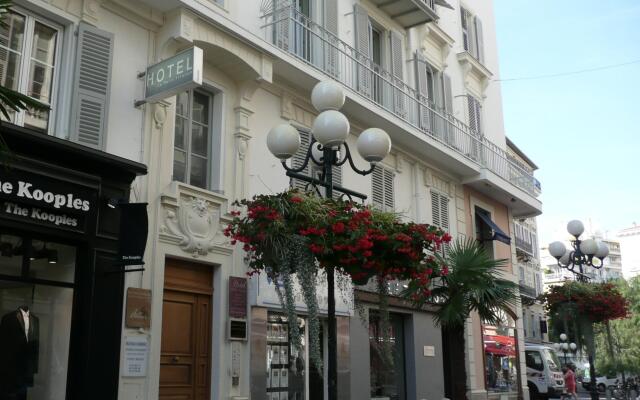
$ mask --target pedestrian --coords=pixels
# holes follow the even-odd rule
[[[578,400],[576,389],[576,377],[574,372],[570,367],[564,366],[562,370],[564,375],[565,387],[567,394],[566,398],[571,399]]]

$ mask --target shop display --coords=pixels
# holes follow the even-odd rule
[[[288,329],[288,324],[286,318],[279,315],[270,315],[267,328],[267,399],[272,400],[301,400],[305,399],[304,393],[305,381],[305,362],[303,355],[305,350],[304,341],[298,350],[290,341]],[[304,324],[300,318],[301,332],[304,332]]]
[[[27,390],[34,385],[34,374],[38,372],[39,348],[39,318],[25,305],[21,305],[17,310],[9,312],[2,317],[0,324],[0,374],[0,398],[26,399]]]

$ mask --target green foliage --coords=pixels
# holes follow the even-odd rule
[[[640,277],[636,277],[627,282],[623,280],[616,281],[616,285],[628,302],[629,306],[629,314],[627,318],[610,321],[611,343],[607,334],[605,324],[596,325],[596,335],[595,339],[597,348],[596,365],[600,373],[628,372],[634,374],[640,374],[640,335],[637,331],[640,327]],[[613,351],[614,356],[612,359],[610,347]]]
[[[458,241],[452,244],[445,256],[437,255],[438,260],[449,267],[449,273],[441,276],[433,288],[429,297],[424,297],[416,302],[419,307],[428,302],[435,302],[440,306],[436,314],[436,321],[439,325],[449,328],[463,328],[466,320],[472,312],[476,311],[483,320],[493,324],[498,324],[501,320],[501,310],[513,309],[517,302],[516,283],[502,278],[502,269],[506,264],[507,260],[503,259],[496,260],[490,256],[482,245],[476,241],[470,239],[466,241]],[[404,293],[411,298],[411,293]]]

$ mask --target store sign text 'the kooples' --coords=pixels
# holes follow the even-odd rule
[[[40,189],[36,187],[31,183],[26,181],[19,180],[15,182],[5,181],[0,181],[0,195],[14,197],[18,200],[29,200],[43,203],[50,207],[57,209],[67,209],[88,212],[90,209],[90,201],[88,200],[76,197],[73,193],[57,193]]]

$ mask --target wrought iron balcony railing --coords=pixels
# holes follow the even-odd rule
[[[400,78],[382,68],[366,55],[361,53],[290,5],[270,10],[263,15],[265,21],[263,28],[266,40],[300,60],[335,80],[403,120],[429,137],[475,163],[488,169],[533,196],[539,195],[538,183],[532,174],[509,160],[505,150],[496,145],[455,117],[436,106],[425,97],[409,86]]]

